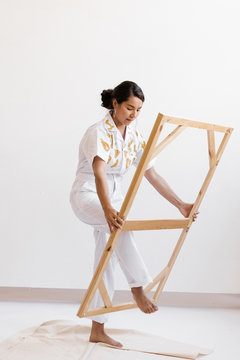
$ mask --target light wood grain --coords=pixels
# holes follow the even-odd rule
[[[123,226],[122,230],[125,231],[130,231],[151,230],[170,229],[174,229],[185,228],[188,224],[188,218],[186,219],[170,219],[150,220],[126,220]]]

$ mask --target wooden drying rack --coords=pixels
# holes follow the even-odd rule
[[[83,317],[87,317],[95,315],[138,307],[135,302],[123,303],[124,304],[113,305],[106,288],[103,280],[103,276],[115,247],[118,241],[121,231],[126,231],[168,229],[183,229],[168,263],[166,267],[155,277],[153,281],[145,287],[144,292],[148,293],[157,285],[152,301],[157,302],[174,264],[193,221],[193,214],[197,212],[212,178],[229,139],[234,128],[232,128],[206,123],[188,120],[164,115],[159,113],[152,130],[142,156],[132,180],[119,213],[120,217],[126,219],[147,167],[150,160],[155,157],[170,143],[181,133],[189,127],[207,130],[209,159],[209,169],[190,214],[188,218],[177,219],[153,220],[125,220],[124,224],[120,230],[113,231],[110,236],[98,265],[76,316]],[[95,309],[88,309],[98,288],[101,295],[105,306]],[[167,123],[173,124],[177,127],[157,145],[156,145],[163,127]],[[217,151],[215,147],[215,132],[220,132],[224,134]]]

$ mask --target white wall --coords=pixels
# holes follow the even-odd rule
[[[158,112],[189,119],[226,125],[235,129],[201,207],[198,221],[193,225],[165,288],[169,291],[240,293],[239,230],[239,139],[239,62],[240,3],[236,0],[204,1],[181,0],[160,1],[66,0],[2,0],[0,4],[1,70],[0,94],[1,128],[1,172],[0,286],[20,286],[74,288],[86,288],[91,278],[93,251],[92,229],[79,221],[72,212],[69,201],[69,193],[76,171],[79,142],[86,128],[103,117],[105,110],[100,107],[100,92],[126,79],[135,81],[144,89],[146,100],[138,125],[147,138]],[[206,133],[189,130],[159,156],[156,167],[180,196],[187,201],[194,201],[208,165]],[[136,239],[153,276],[165,265],[176,241],[178,231],[137,232]],[[131,212],[131,218],[158,218],[179,217],[177,210],[155,193],[145,180]],[[127,289],[126,281],[117,272],[117,289]]]

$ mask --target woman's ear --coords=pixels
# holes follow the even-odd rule
[[[114,110],[117,106],[117,104],[118,104],[116,99],[113,99],[112,104],[114,108]]]

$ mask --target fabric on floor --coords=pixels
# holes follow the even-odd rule
[[[124,329],[107,329],[107,333],[122,343],[124,347],[120,349],[101,343],[93,344],[88,341],[90,331],[90,327],[80,325],[78,320],[51,320],[20,331],[4,340],[0,344],[0,360],[84,360],[111,360],[132,359],[137,360],[146,359],[164,360],[183,359],[196,359],[200,356],[206,355],[212,352],[212,350],[163,338],[159,336],[134,330]]]

